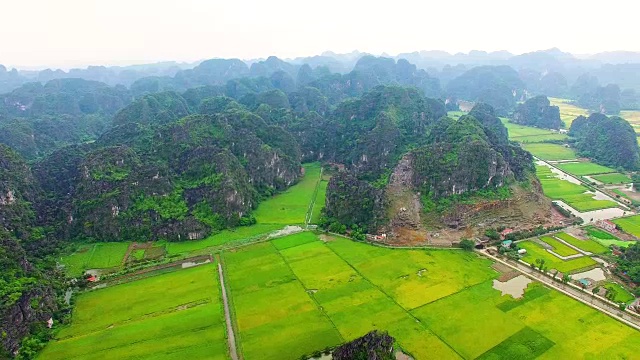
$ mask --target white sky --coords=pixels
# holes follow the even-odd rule
[[[519,53],[555,47],[578,54],[617,50],[640,51],[640,28],[637,24],[638,5],[633,1],[625,0],[592,1],[564,0],[513,1],[507,0],[394,0],[390,1],[330,0],[315,1],[295,0],[45,0],[0,0],[0,64],[20,67],[71,67],[91,64],[110,65],[152,62],[168,60],[193,61],[216,57],[258,58],[275,55],[283,58],[318,54],[326,50],[342,53],[357,50],[377,54],[384,52],[391,54],[421,50],[443,50],[455,53],[475,49],[488,51],[503,50]]]

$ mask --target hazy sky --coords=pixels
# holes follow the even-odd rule
[[[141,63],[167,60],[192,61],[216,57],[258,58],[273,55],[285,58],[318,54],[326,50],[349,52],[355,49],[376,54],[384,52],[391,54],[421,50],[445,50],[451,52],[467,52],[473,49],[490,51],[503,50],[519,53],[554,47],[573,53],[590,53],[615,50],[640,51],[639,30],[634,2],[625,0],[591,1],[568,0],[504,1],[495,0],[389,1],[324,0],[320,1],[288,0],[178,0],[0,0],[0,64],[22,67],[61,67]]]

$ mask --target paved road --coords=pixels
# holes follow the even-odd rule
[[[227,330],[228,345],[230,353],[232,360],[238,360],[238,357],[236,347],[235,336],[232,323],[226,290],[224,282],[224,278],[222,266],[218,258],[218,269],[223,300],[224,306],[225,318]]]
[[[543,283],[596,309],[640,331],[640,318],[632,315],[627,312],[621,311],[617,306],[598,296],[594,296],[589,290],[584,291],[572,285],[568,284],[559,283],[548,276],[538,271],[533,269],[529,266],[518,262],[509,261],[509,262],[488,254],[485,250],[476,251],[484,256],[488,257],[495,261],[499,262],[512,268],[531,278]]]

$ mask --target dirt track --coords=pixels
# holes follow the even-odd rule
[[[230,312],[224,279],[223,270],[222,266],[218,258],[218,269],[220,282],[225,314],[225,319],[227,330],[227,334],[228,344],[230,355],[233,360],[238,360],[235,337]]]

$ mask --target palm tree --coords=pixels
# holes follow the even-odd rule
[[[566,274],[564,274],[562,280],[563,284],[565,284],[565,285],[569,283],[572,279],[572,277],[570,275]]]

